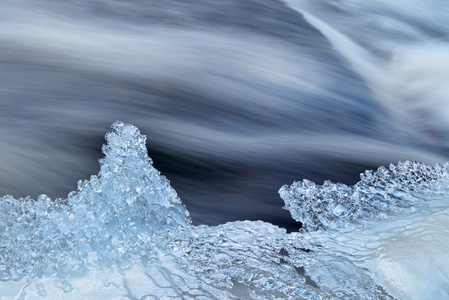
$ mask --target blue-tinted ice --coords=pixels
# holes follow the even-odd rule
[[[306,180],[281,188],[280,193],[293,217],[304,224],[301,232],[287,234],[285,230],[269,223],[245,221],[228,223],[216,227],[191,225],[189,214],[166,178],[153,168],[145,146],[145,138],[133,125],[116,122],[113,126],[114,131],[106,135],[108,144],[104,146],[100,173],[87,181],[80,181],[76,192],[70,193],[67,199],[51,200],[44,195],[35,200],[28,198],[15,199],[10,196],[0,197],[0,299],[7,299],[253,299],[326,299],[335,298],[358,299],[443,299],[449,297],[449,260],[446,254],[448,244],[447,165],[431,167],[416,163],[407,162],[363,174],[360,182],[352,187],[326,182],[322,187]]]

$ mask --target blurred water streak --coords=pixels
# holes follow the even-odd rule
[[[448,7],[441,2],[438,11],[430,4],[420,8],[424,13],[418,15],[395,4],[379,0],[365,5],[356,0],[315,2],[262,0],[192,1],[125,1],[111,0],[67,1],[45,0],[29,1],[5,0],[0,15],[0,195],[11,194],[15,197],[45,193],[53,197],[63,197],[76,187],[76,181],[97,173],[103,135],[117,119],[137,125],[148,138],[149,153],[158,169],[167,176],[197,223],[216,224],[239,219],[261,219],[290,228],[295,226],[288,213],[281,210],[282,202],[276,192],[281,185],[305,178],[316,181],[331,180],[353,184],[363,170],[406,159],[431,163],[448,160],[448,136],[447,67]]]

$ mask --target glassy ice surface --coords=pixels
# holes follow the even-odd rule
[[[280,193],[294,219],[303,223],[301,231],[288,234],[282,228],[260,221],[230,222],[216,227],[191,225],[189,214],[167,179],[152,166],[146,150],[145,137],[133,125],[115,122],[112,133],[107,133],[99,175],[78,183],[78,191],[70,193],[67,199],[52,200],[43,194],[36,200],[29,198],[14,199],[10,196],[0,197],[0,299],[283,299],[330,299],[335,298],[358,299],[443,299],[449,297],[449,260],[446,255],[449,242],[447,231],[449,221],[447,203],[447,165],[431,167],[422,164],[407,162],[363,174],[361,181],[352,187],[328,182],[321,186],[305,181],[282,187]]]

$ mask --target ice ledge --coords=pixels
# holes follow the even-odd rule
[[[285,204],[285,209],[289,211],[294,219],[303,224],[302,231],[309,231],[321,228],[335,229],[371,221],[376,218],[380,220],[392,214],[401,214],[405,216],[417,210],[420,206],[441,194],[447,193],[449,163],[432,166],[417,162],[406,161],[395,164],[390,164],[389,169],[381,167],[376,171],[366,171],[361,174],[361,180],[353,186],[327,181],[320,185],[306,179],[302,181],[294,182],[290,186],[286,185],[280,188],[279,193]]]

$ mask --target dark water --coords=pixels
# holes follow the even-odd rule
[[[319,182],[328,179],[350,184],[357,181],[359,172],[402,160],[417,160],[428,163],[447,160],[449,112],[447,81],[449,73],[447,5],[436,0],[431,3],[412,2],[402,8],[401,3],[378,1],[362,4],[357,1],[277,1],[273,0],[181,1],[125,1],[111,0],[65,1],[47,0],[29,1],[5,0],[0,14],[0,195],[11,194],[16,197],[45,193],[52,197],[63,197],[76,188],[76,182],[97,173],[103,136],[116,119],[135,124],[147,136],[149,153],[158,169],[167,176],[190,212],[195,223],[218,224],[231,220],[260,219],[289,228],[295,227],[277,192],[282,185],[305,178]]]

